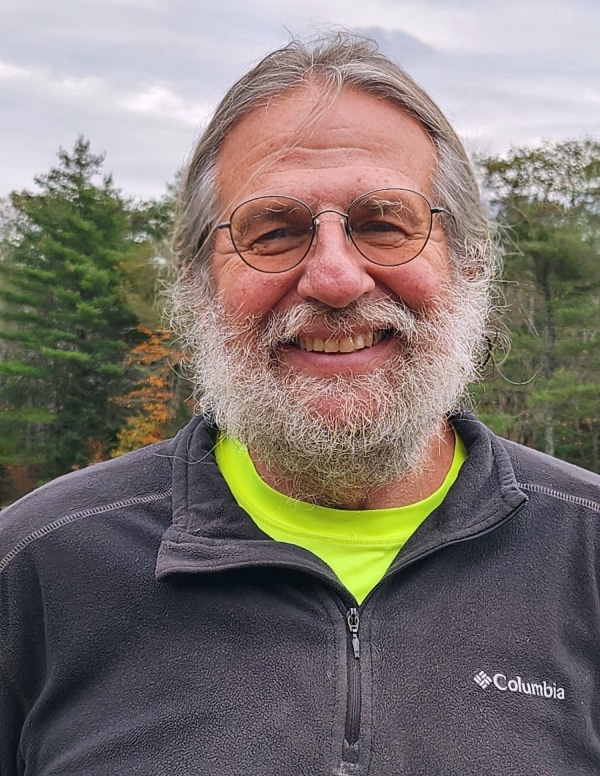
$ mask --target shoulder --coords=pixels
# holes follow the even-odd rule
[[[600,475],[512,441],[497,436],[479,420],[469,413],[462,413],[451,420],[465,443],[470,456],[473,450],[477,463],[485,469],[493,460],[498,473],[499,485],[512,483],[531,498],[535,496],[577,504],[596,512],[600,512]]]
[[[98,544],[121,540],[125,534],[138,531],[142,535],[159,536],[171,525],[175,501],[181,511],[186,512],[190,480],[197,484],[202,496],[205,481],[209,481],[215,465],[200,468],[198,464],[207,460],[214,445],[216,431],[199,415],[188,423],[174,438],[61,477],[41,487],[0,512],[0,573],[24,550],[48,546],[48,540],[74,541],[80,547],[89,546],[93,537]]]
[[[518,485],[528,494],[536,494],[580,505],[600,513],[600,475],[535,450],[504,439],[498,439],[511,459]]]
[[[169,498],[171,490],[171,455],[172,439],[63,476],[39,488],[0,512],[0,572],[16,553],[36,541],[67,525],[85,522],[86,518],[111,514],[125,509],[129,510]]]

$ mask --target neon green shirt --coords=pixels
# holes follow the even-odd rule
[[[290,498],[271,488],[258,475],[246,447],[226,437],[220,437],[215,450],[217,464],[237,502],[251,517],[259,528],[274,540],[298,545],[313,553],[329,565],[343,584],[360,604],[382,578],[401,548],[429,514],[442,503],[467,456],[466,450],[459,437],[455,435],[456,441],[452,465],[440,488],[424,500],[404,507],[368,510],[343,510],[319,506]]]

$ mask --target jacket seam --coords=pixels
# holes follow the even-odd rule
[[[15,560],[18,555],[31,544],[38,540],[47,536],[62,527],[81,519],[107,513],[119,509],[158,501],[172,496],[172,488],[168,490],[154,494],[124,499],[111,503],[79,511],[62,517],[32,532],[20,540],[0,561],[0,574],[7,569],[11,562]]]
[[[541,485],[533,484],[518,483],[518,485],[521,489],[550,496],[577,505],[586,507],[596,512],[600,512],[600,503],[584,498],[576,496]]]

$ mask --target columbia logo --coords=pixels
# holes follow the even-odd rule
[[[492,678],[484,671],[480,671],[480,672],[476,674],[473,678],[476,683],[483,689],[487,689],[492,682]]]
[[[481,669],[472,679],[481,689],[486,690],[491,686],[499,691],[539,697],[551,700],[565,700],[565,688],[558,685],[555,681],[546,679],[540,680],[525,680],[520,676],[511,677],[499,672],[495,673],[491,676],[486,672]]]

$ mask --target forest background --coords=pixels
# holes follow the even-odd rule
[[[182,354],[161,319],[160,290],[170,266],[169,242],[175,210],[176,188],[173,183],[159,200],[139,201],[125,197],[104,169],[104,156],[93,153],[88,140],[80,137],[72,150],[59,150],[57,166],[34,179],[35,189],[12,193],[0,206],[0,505],[5,505],[51,478],[169,437],[192,415],[191,389],[181,376]],[[485,367],[486,379],[470,388],[469,402],[491,428],[501,435],[600,473],[600,141],[588,138],[526,148],[513,148],[504,156],[482,156],[475,160],[492,216],[498,221],[505,266],[498,300],[501,316],[489,333],[493,354]]]

